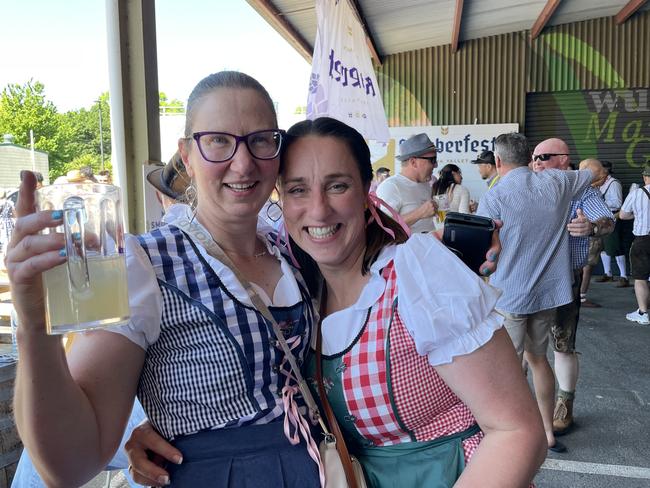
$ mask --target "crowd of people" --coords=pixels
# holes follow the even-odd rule
[[[368,486],[529,486],[549,449],[560,453],[566,449],[555,437],[570,431],[578,371],[575,341],[584,268],[590,256],[590,240],[613,233],[616,218],[598,188],[605,181],[602,163],[590,159],[580,171],[571,171],[569,148],[560,138],[543,141],[531,152],[525,136],[515,133],[498,136],[493,151],[483,151],[474,162],[489,188],[478,203],[471,202],[458,165],[446,165],[430,186],[437,159],[435,146],[425,133],[415,135],[400,144],[401,173],[391,176],[384,167],[373,176],[369,149],[359,132],[330,117],[301,122],[284,132],[278,128],[274,106],[264,87],[242,72],[219,72],[200,80],[188,99],[185,132],[171,161],[148,178],[166,204],[165,225],[146,234],[126,238],[130,324],[77,336],[66,358],[58,338],[46,335],[41,273],[66,261],[60,234],[41,234],[41,230],[61,225],[60,211],[34,211],[35,175],[25,172],[15,210],[18,219],[6,256],[18,322],[19,363],[16,382],[15,413],[20,435],[44,484],[78,487],[104,468],[123,441],[136,396],[148,420],[134,429],[126,445],[132,482],[156,486],[325,486],[324,466],[316,445],[322,438],[311,394],[319,406],[330,405],[348,449],[361,463]],[[436,196],[445,196],[451,210],[487,216],[499,224],[478,277],[435,236]],[[636,217],[634,255],[644,256],[650,245],[637,222],[648,202],[630,194],[618,213],[621,219]],[[632,275],[644,301],[635,314],[647,317],[649,258],[644,268],[632,260]],[[555,375],[546,357],[549,341],[554,349]],[[524,363],[532,374],[535,399],[526,383]],[[299,378],[304,375],[312,393],[301,391]]]

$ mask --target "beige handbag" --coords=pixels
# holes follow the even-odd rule
[[[321,362],[321,345],[320,320],[318,326],[317,349],[317,379],[319,391],[328,422],[334,433],[329,430],[323,421],[315,400],[301,373],[294,356],[284,337],[279,326],[268,308],[248,281],[244,279],[232,261],[214,240],[201,227],[186,219],[180,219],[173,224],[196,238],[211,255],[230,268],[247,292],[257,310],[271,323],[277,340],[289,362],[292,371],[298,383],[299,389],[308,408],[323,430],[324,439],[319,445],[319,452],[325,475],[325,488],[367,488],[361,465],[356,458],[350,456],[341,432],[328,401],[322,385]]]

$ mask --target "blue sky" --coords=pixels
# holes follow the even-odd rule
[[[288,113],[306,102],[310,66],[243,0],[156,0],[159,88],[171,98],[186,99],[194,85],[206,74],[224,69],[235,69],[253,75],[265,86],[279,106],[280,113]],[[10,83],[23,83],[32,78],[45,84],[47,97],[62,111],[90,106],[101,92],[108,90],[108,72],[106,46],[105,6],[104,0],[69,0],[58,2],[46,0],[3,1],[2,16],[6,19],[0,32],[0,89]]]

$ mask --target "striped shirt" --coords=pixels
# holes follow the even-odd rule
[[[580,208],[591,223],[603,218],[610,218],[613,222],[613,215],[605,201],[601,192],[589,186],[580,198],[572,200],[569,215],[570,220],[574,219],[577,215],[576,210]],[[580,269],[586,264],[589,251],[589,237],[578,237],[570,236],[569,238],[571,253],[571,259],[572,269]]]
[[[566,228],[569,218],[568,209],[573,199],[583,194],[591,182],[592,175],[590,171],[572,171],[546,170],[540,173],[533,173],[527,166],[513,169],[500,178],[499,184],[486,193],[481,200],[477,214],[503,220],[503,226],[500,233],[502,249],[497,270],[490,280],[491,284],[503,290],[503,294],[497,303],[497,308],[510,313],[529,314],[563,305],[571,301],[571,267],[569,247],[569,235]]]
[[[607,205],[612,212],[617,212],[621,207],[623,200],[622,193],[622,186],[619,181],[611,176],[610,175],[600,187],[600,191],[604,198]]]
[[[634,219],[633,234],[636,236],[645,236],[650,234],[650,199],[642,189],[639,188],[634,191],[629,193],[622,206],[621,210],[625,212],[634,214]],[[644,187],[646,190],[650,191],[650,184]]]

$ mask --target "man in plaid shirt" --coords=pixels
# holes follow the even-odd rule
[[[582,278],[582,267],[586,264],[589,250],[589,237],[606,235],[612,232],[615,224],[611,212],[605,203],[601,193],[593,187],[588,187],[580,198],[572,201],[569,210],[571,220],[567,227],[570,234],[571,261],[573,270],[573,301],[558,308],[556,322],[551,331],[553,340],[555,371],[559,386],[558,396],[554,412],[553,426],[555,435],[564,435],[573,426],[573,403],[579,371],[578,358],[575,348],[575,339],[580,307],[580,289]],[[535,147],[533,158],[533,171],[542,171],[550,168],[565,170],[570,169],[570,155],[568,146],[562,139],[552,138],[543,141]],[[590,159],[584,161],[581,165],[602,170],[602,165],[598,160]]]

